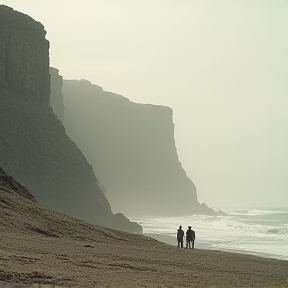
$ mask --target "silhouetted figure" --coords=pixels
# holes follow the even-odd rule
[[[189,226],[188,225],[188,230],[186,232],[186,250],[188,247],[188,245],[190,249],[191,247],[191,242],[192,244],[192,249],[194,249],[195,235],[195,231],[190,229],[193,227]]]
[[[179,226],[179,229],[177,231],[177,237],[178,245],[179,249],[180,247],[183,248],[183,244],[184,232],[182,229],[182,226]]]

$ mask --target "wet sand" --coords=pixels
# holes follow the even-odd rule
[[[159,241],[173,246],[177,246],[178,242],[177,244],[176,236],[174,237],[168,235],[158,234],[149,233],[145,233],[146,236],[150,237]],[[221,249],[221,251],[244,254],[253,255],[266,258],[280,259],[283,260],[282,258],[277,257],[277,255],[270,254],[252,251],[244,250],[246,251],[234,249],[230,249],[226,248],[228,249]],[[202,243],[197,241],[197,238],[195,242],[195,246],[197,249],[212,250],[218,250],[211,245],[205,244]]]

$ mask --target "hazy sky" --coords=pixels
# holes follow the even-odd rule
[[[175,134],[179,157],[188,175],[197,186],[199,200],[213,207],[288,207],[288,4],[286,0],[102,0],[0,0],[1,3],[28,14],[45,26],[50,44],[51,65],[58,68],[65,79],[87,79],[109,91],[121,94],[136,102],[161,104],[170,106],[174,111]]]

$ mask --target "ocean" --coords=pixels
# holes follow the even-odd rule
[[[196,233],[195,248],[212,249],[216,250],[231,251],[255,255],[263,257],[288,260],[288,210],[274,209],[267,210],[253,209],[222,209],[228,216],[210,216],[198,215],[178,217],[141,217],[132,219],[142,225],[144,234],[145,234],[172,245],[177,245],[176,236],[176,231],[181,224],[185,232],[188,226],[192,226],[192,228]]]

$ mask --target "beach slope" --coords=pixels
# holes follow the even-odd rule
[[[99,226],[92,225],[46,208],[36,203],[27,189],[11,178],[1,178],[0,186],[0,286],[4,287],[4,283],[20,283],[22,287],[31,287],[40,284],[44,287],[53,287],[57,285],[65,287],[115,287],[286,287],[288,276],[288,261],[269,259],[248,255],[216,251],[180,249],[171,245],[167,245],[146,236],[126,233]]]

